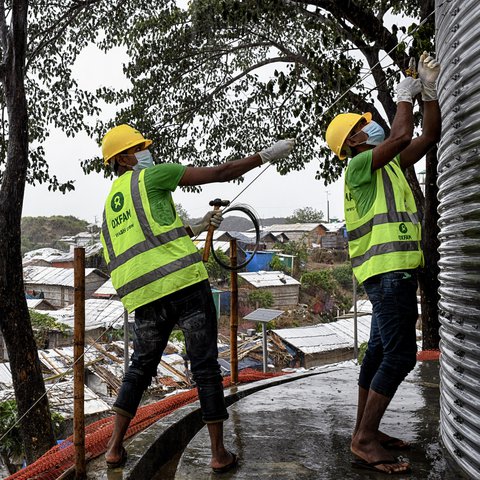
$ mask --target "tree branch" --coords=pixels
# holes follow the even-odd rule
[[[54,43],[65,31],[72,22],[75,19],[82,13],[84,9],[92,5],[102,2],[104,0],[87,0],[83,1],[76,1],[72,7],[71,7],[52,24],[52,26],[42,31],[43,36],[33,50],[28,56],[27,59],[26,69],[27,71],[31,63],[35,58],[38,53],[48,45]],[[35,38],[32,38],[32,44]]]
[[[342,20],[346,20],[359,29],[366,35],[369,40],[381,45],[384,50],[390,55],[399,68],[404,68],[404,57],[397,52],[398,39],[383,25],[382,18],[378,18],[369,10],[361,7],[353,0],[291,0],[297,3],[317,6],[331,13],[338,21]]]

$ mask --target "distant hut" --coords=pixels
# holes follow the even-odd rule
[[[44,299],[51,303],[56,308],[62,308],[74,302],[74,270],[71,268],[63,268],[34,266],[24,267],[24,282],[26,294],[32,295],[42,293]],[[98,269],[92,268],[85,268],[85,294],[86,298],[90,298],[95,291],[104,283],[108,276]]]
[[[291,308],[298,304],[299,298],[300,282],[280,271],[260,271],[258,272],[246,272],[237,274],[244,280],[246,290],[252,290],[267,291],[271,293],[274,301],[272,308]]]

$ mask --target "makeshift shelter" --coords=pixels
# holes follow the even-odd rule
[[[43,297],[56,307],[61,308],[74,303],[74,269],[70,268],[60,268],[44,266],[28,266],[24,268],[24,281],[26,293],[34,295],[43,292]],[[108,277],[105,273],[95,268],[85,268],[85,298],[90,298],[95,291],[103,284]]]
[[[245,288],[249,290],[256,290],[267,291],[271,293],[274,301],[272,308],[289,308],[297,305],[299,300],[300,282],[280,271],[260,271],[256,272],[245,272],[237,274],[244,282]]]
[[[294,358],[298,366],[308,368],[346,360],[353,358],[354,336],[354,322],[352,317],[334,322],[304,327],[284,329],[275,329],[270,332],[273,341],[282,342]],[[358,344],[368,341],[371,321],[371,315],[358,316]]]

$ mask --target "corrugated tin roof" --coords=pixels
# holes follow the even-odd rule
[[[289,232],[287,231],[310,232],[318,227],[323,225],[323,223],[295,223],[293,224],[276,224],[264,227],[263,226],[263,231],[268,232]]]
[[[24,253],[22,262],[25,267],[37,261],[42,260],[49,263],[56,262],[71,262],[74,258],[74,252],[64,252],[60,250],[51,248],[43,248]],[[96,243],[85,247],[85,257],[87,258],[102,251],[103,247],[101,242]]]
[[[220,241],[212,241],[214,250],[219,250],[223,252],[227,252],[230,247],[230,242]],[[199,250],[205,247],[205,240],[201,240],[201,241],[196,240],[193,242]]]
[[[105,283],[98,288],[93,294],[94,297],[105,297],[109,298],[118,294],[112,284],[111,279],[108,279]]]
[[[66,381],[58,382],[52,389],[50,385],[46,385],[48,399],[51,410],[60,413],[64,417],[68,419],[73,417],[74,400],[73,391],[73,380],[70,376]],[[102,400],[91,390],[86,386],[84,386],[84,411],[85,415],[92,415],[108,411],[112,408]],[[13,389],[0,390],[0,402],[15,398]]]
[[[46,308],[50,308],[52,309],[55,307],[49,302],[43,298],[37,299],[28,299],[27,297],[27,307],[31,309],[34,309],[43,304],[44,304]]]
[[[212,239],[215,240],[219,238],[223,235],[230,232],[216,229],[218,230],[214,230]],[[198,240],[198,241],[202,240],[206,240],[208,231],[201,231],[195,238],[194,236],[194,240]]]
[[[287,275],[280,271],[260,271],[256,272],[243,272],[238,274],[239,276],[252,285],[258,288],[267,287],[277,286],[294,285],[300,285],[300,282],[293,278]]]
[[[305,327],[273,330],[275,334],[305,354],[311,354],[344,348],[353,348],[353,319],[346,319],[334,322]],[[358,317],[358,344],[368,341],[370,331],[371,315]]]
[[[87,331],[99,328],[109,328],[107,327],[119,328],[123,328],[123,323],[124,307],[120,300],[112,300],[93,298],[85,300],[85,330]],[[56,310],[46,310],[42,313],[47,313],[59,322],[68,326],[73,329],[74,325],[74,303],[62,309]],[[134,314],[129,314],[129,323],[134,323]]]
[[[29,284],[48,285],[54,285],[74,287],[74,268],[61,268],[46,266],[27,266],[23,268],[24,278],[24,282]],[[98,269],[94,268],[85,268],[85,277],[94,274],[105,278],[109,277]]]
[[[329,232],[336,232],[342,228],[346,226],[345,222],[334,222],[332,223],[322,223],[322,224],[326,229]]]
[[[10,365],[7,361],[6,363],[0,363],[0,385],[3,385],[4,387],[8,387],[12,385],[12,379],[11,374]]]

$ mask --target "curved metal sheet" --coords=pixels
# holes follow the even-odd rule
[[[439,147],[438,178],[440,208],[440,265],[441,379],[441,435],[444,444],[461,469],[473,478],[480,478],[480,197],[480,56],[478,52],[478,36],[480,21],[480,2],[476,0],[449,1],[436,0],[437,46],[437,55],[442,64],[442,72],[438,82],[439,100],[442,111],[443,127],[442,137]]]

